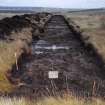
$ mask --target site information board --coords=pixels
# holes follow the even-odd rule
[[[57,71],[49,71],[48,74],[48,78],[51,79],[57,79],[58,77],[59,72]]]

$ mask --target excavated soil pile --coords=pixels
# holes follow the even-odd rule
[[[101,94],[99,95],[105,96],[105,70],[104,65],[102,61],[96,52],[91,47],[91,46],[86,47],[82,40],[80,39],[80,35],[75,33],[75,29],[74,29],[70,26],[68,24],[64,17],[59,15],[55,15],[54,17],[53,15],[45,25],[42,32],[37,34],[33,33],[34,37],[31,45],[30,46],[31,50],[30,54],[26,56],[22,59],[20,58],[18,62],[19,69],[17,72],[15,64],[11,73],[13,81],[14,84],[18,83],[18,87],[12,94],[28,96],[36,97],[61,94],[59,93],[66,91],[74,91],[76,94],[81,95],[88,95],[86,96]],[[50,79],[48,75],[49,71],[58,71],[58,78],[54,79]]]
[[[35,14],[27,14],[19,16],[18,15],[16,16],[11,17],[13,18],[8,18],[8,17],[1,20],[0,21],[0,39],[3,39],[1,40],[6,39],[9,37],[10,40],[10,36],[12,32],[16,32],[16,33],[20,32],[23,28],[27,28],[30,27],[35,29],[33,30],[38,29],[42,28],[40,26],[42,25],[43,27],[43,25],[48,19],[51,15],[52,14],[46,13],[39,13]]]

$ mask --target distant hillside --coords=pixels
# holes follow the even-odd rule
[[[43,12],[60,12],[75,13],[87,13],[85,14],[90,13],[105,13],[105,8],[95,9],[76,9],[62,8],[55,8],[41,7],[0,7],[0,12],[6,13],[7,12],[22,13],[28,13]]]
[[[105,8],[101,8],[97,9],[89,9],[77,10],[69,11],[69,13],[80,13],[78,14],[82,13],[83,15],[83,13],[86,14],[98,14],[96,13],[101,14],[103,14],[101,13],[105,14]]]
[[[76,11],[81,10],[79,9],[70,9],[58,8],[54,8],[40,7],[0,7],[0,12],[20,12],[18,13],[23,12],[30,12],[28,13],[32,12],[30,13],[37,12],[63,12]]]

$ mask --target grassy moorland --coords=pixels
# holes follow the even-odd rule
[[[0,20],[6,17],[11,17],[17,15],[21,15],[25,13],[0,13]]]
[[[67,14],[67,17],[75,21],[76,24],[78,24],[83,32],[83,37],[85,37],[89,36],[88,42],[93,44],[97,49],[100,54],[103,55],[104,60],[105,58],[105,46],[104,48],[105,42],[105,24],[104,26],[105,15],[98,16],[96,15],[72,15]],[[14,86],[10,84],[6,76],[7,72],[7,70],[10,70],[12,66],[16,61],[16,60],[19,56],[21,54],[22,50],[21,50],[25,44],[25,43],[20,40],[16,40],[12,42],[0,41],[0,91],[7,91],[7,92],[11,91],[14,87]],[[14,98],[1,97],[0,100],[0,105],[105,105],[105,101],[99,98],[92,98],[92,100],[86,100],[82,98],[76,98],[72,96],[65,95],[65,96],[61,98],[61,97],[56,98],[52,97],[48,97],[42,100],[36,101],[31,101],[23,97],[24,98],[18,98],[14,97]],[[15,57],[15,54],[17,54],[17,57]],[[24,32],[26,32],[25,34],[28,32],[26,31]],[[16,39],[18,39],[17,37]],[[30,36],[30,33],[29,34]]]
[[[97,50],[100,55],[102,55],[102,56],[105,61],[105,45],[104,47],[105,43],[105,14],[101,13],[103,14],[100,13],[99,15],[98,13],[92,14],[87,14],[89,13],[85,14],[87,13],[83,14],[82,11],[79,15],[79,13],[71,13],[65,14],[69,21],[69,19],[70,19],[74,21],[79,27],[80,25],[80,28],[82,32],[83,38],[85,39],[89,39],[85,41],[88,43],[94,44],[93,45]]]

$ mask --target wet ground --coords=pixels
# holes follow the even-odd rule
[[[88,93],[92,94],[93,90],[93,85],[95,85],[94,88],[94,93],[101,94],[103,97],[105,94],[105,87],[104,83],[105,79],[105,70],[101,60],[95,52],[94,49],[92,49],[85,47],[84,43],[79,39],[77,34],[74,34],[72,30],[65,20],[62,16],[53,16],[45,26],[42,33],[40,37],[37,36],[36,41],[34,37],[34,39],[31,46],[30,47],[31,51],[29,55],[25,57],[24,63],[19,66],[19,70],[17,72],[15,66],[12,71],[12,75],[14,79],[19,80],[20,84],[19,87],[14,93],[18,95],[21,94],[27,96],[27,95],[35,97],[41,96],[45,96],[59,94],[62,92],[67,91],[74,91],[79,94],[84,94],[85,91],[87,96]],[[58,78],[49,78],[49,75],[48,75],[50,71],[57,71],[58,73]]]

